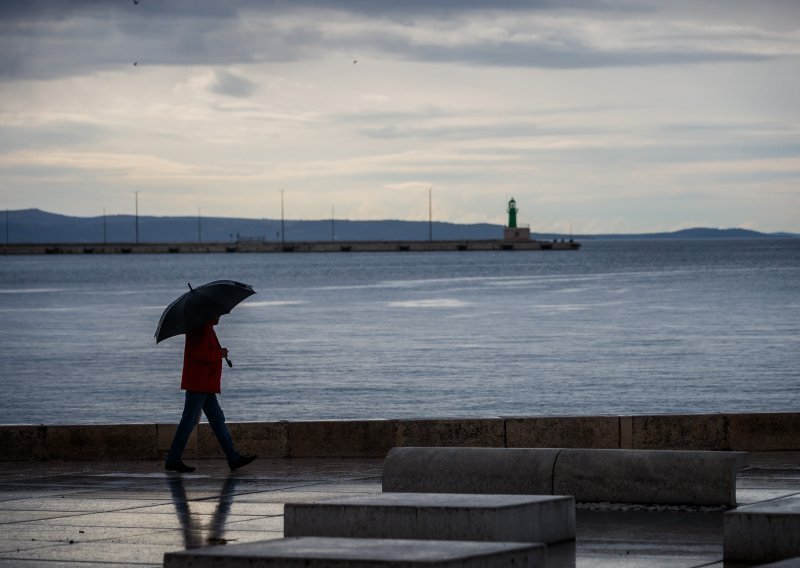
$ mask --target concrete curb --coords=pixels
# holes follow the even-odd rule
[[[268,458],[384,458],[393,446],[498,447],[712,450],[717,451],[800,451],[800,412],[769,413],[614,416],[557,416],[457,419],[236,422],[228,424],[239,450]],[[115,424],[111,425],[0,425],[0,461],[63,460],[150,460],[165,457],[176,424]],[[222,454],[207,424],[201,423],[192,436],[185,454],[187,458],[220,458]]]

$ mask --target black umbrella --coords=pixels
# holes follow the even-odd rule
[[[184,334],[197,328],[215,318],[228,313],[243,300],[255,293],[254,289],[249,285],[231,280],[217,280],[195,288],[189,284],[190,290],[171,303],[164,311],[161,317],[155,334],[156,342],[178,335]]]

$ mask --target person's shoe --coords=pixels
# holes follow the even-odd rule
[[[166,462],[165,467],[165,471],[172,471],[182,473],[187,473],[194,472],[196,468],[189,466],[185,464],[181,461],[175,462]]]
[[[258,457],[255,455],[241,455],[234,460],[234,461],[229,463],[230,470],[233,471],[247,465],[256,459]]]

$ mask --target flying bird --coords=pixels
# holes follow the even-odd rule
[[[357,64],[358,60],[353,60],[353,63],[354,65]]]
[[[134,5],[138,5],[139,4],[139,0],[133,0]]]

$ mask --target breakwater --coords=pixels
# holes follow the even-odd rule
[[[233,422],[228,425],[240,451],[256,453],[263,458],[383,458],[393,446],[413,446],[664,449],[728,451],[800,451],[800,412],[762,413],[608,416],[553,416],[458,419]],[[0,461],[56,460],[156,460],[165,456],[175,430],[176,424],[102,424],[98,425],[0,425]],[[201,423],[192,434],[184,456],[188,459],[222,458],[222,453],[207,423]]]
[[[578,250],[582,244],[573,240],[546,241],[532,240],[451,240],[415,241],[346,241],[281,242],[273,241],[248,240],[246,241],[206,243],[92,243],[8,244],[0,245],[0,255],[47,254],[112,254],[231,253],[352,252],[424,252],[447,251],[494,251]]]

